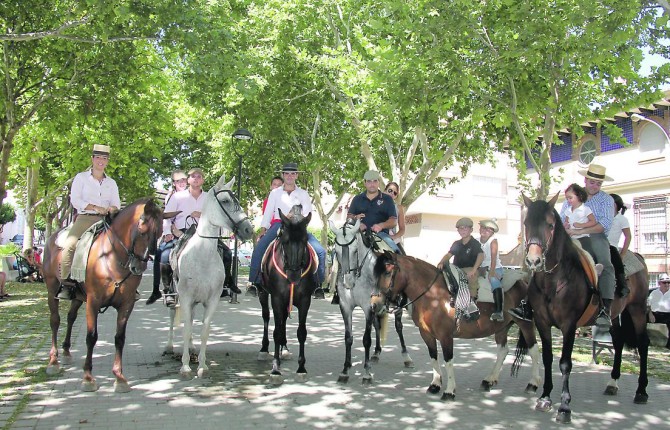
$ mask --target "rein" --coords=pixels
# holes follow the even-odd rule
[[[342,248],[342,260],[340,263],[342,267],[342,273],[354,273],[357,278],[361,276],[364,263],[371,251],[371,248],[365,247],[367,250],[363,258],[359,261],[358,245],[355,250],[356,258],[356,265],[352,268],[351,268],[349,247],[358,239],[360,233],[356,232],[348,243],[340,243],[336,236],[335,243]],[[346,236],[346,224],[342,225],[343,235]]]
[[[288,281],[288,276],[284,270],[278,265],[276,257],[277,253],[277,248],[279,245],[279,241],[275,240],[273,244],[271,253],[272,257],[272,263],[277,271],[282,277]],[[301,274],[300,279],[304,278],[310,271],[314,263],[313,253],[310,247],[308,247],[307,250],[309,257],[308,263],[305,269]],[[295,282],[290,282],[289,287],[289,301],[287,310],[289,318],[291,317],[291,313],[293,305],[293,301],[295,286]]]
[[[547,255],[549,248],[553,243],[554,236],[555,230],[555,218],[553,223],[547,223],[550,230],[550,232],[546,241],[544,241],[536,237],[531,237],[527,242],[525,248],[525,254],[527,255],[529,251],[530,247],[534,245],[539,247],[541,251],[542,259],[542,267],[538,270],[532,270],[535,272],[543,272],[548,274],[552,274],[559,264],[561,260],[558,260],[554,266],[550,269],[546,268]]]
[[[223,212],[229,220],[232,226],[233,233],[237,236],[241,224],[248,220],[248,216],[246,215],[236,223],[230,214],[221,202],[218,197],[219,194],[224,193],[228,194],[234,206],[233,209],[237,212],[241,212],[241,207],[237,199],[230,189],[223,189],[218,191],[214,191],[214,195],[217,202],[219,206]]]
[[[440,275],[440,271],[436,269],[436,273],[434,278],[432,280],[423,291],[423,292],[414,299],[403,305],[394,307],[387,312],[394,314],[401,312],[403,309],[407,309],[409,306],[417,301],[422,297],[429,291]],[[393,266],[391,273],[391,280],[387,291],[385,297],[387,302],[392,302],[392,292],[395,282],[395,276],[400,269],[395,261],[392,263],[386,263],[386,266]]]

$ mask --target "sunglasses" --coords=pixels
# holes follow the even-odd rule
[[[392,189],[388,189],[387,188],[386,193],[394,195],[398,195],[398,192]]]

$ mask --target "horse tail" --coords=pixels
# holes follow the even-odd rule
[[[515,352],[515,356],[514,361],[511,368],[511,376],[516,377],[518,376],[518,372],[520,368],[523,363],[525,357],[528,353],[528,345],[526,340],[521,330],[519,330],[519,336]]]
[[[388,320],[389,316],[388,312],[384,312],[381,316],[378,317],[378,321],[380,329],[380,342],[382,347],[385,345],[388,331]]]

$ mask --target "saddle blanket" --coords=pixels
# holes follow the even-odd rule
[[[71,278],[85,284],[86,269],[89,253],[95,239],[100,232],[104,227],[104,222],[101,220],[93,225],[83,233],[79,240],[73,257],[70,276]],[[72,225],[69,225],[58,234],[55,242],[58,247],[62,249],[65,239],[69,233]]]
[[[508,291],[517,281],[522,279],[527,281],[529,277],[529,273],[520,269],[513,269],[503,268],[503,275],[501,280],[503,292]],[[483,302],[494,303],[493,294],[492,294],[490,282],[487,278],[479,277],[478,280],[479,284],[478,291],[478,302]]]
[[[644,266],[632,251],[628,251],[623,258],[623,262],[625,271],[625,276],[628,277],[644,269]]]

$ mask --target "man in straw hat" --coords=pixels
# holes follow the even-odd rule
[[[612,181],[613,179],[606,175],[606,168],[598,164],[592,164],[586,169],[579,170],[579,174],[584,176],[585,189],[587,193],[587,200],[584,204],[591,209],[598,223],[594,226],[573,231],[565,220],[565,216],[569,203],[565,201],[561,210],[560,215],[569,234],[590,234],[593,257],[596,262],[603,265],[603,270],[598,280],[598,287],[603,303],[603,307],[596,320],[596,325],[605,328],[611,327],[610,307],[614,296],[616,284],[614,268],[612,264],[607,234],[611,226],[614,215],[614,200],[610,195],[601,190],[603,181]],[[515,316],[524,319],[529,319],[528,305],[522,302],[520,306],[509,311]]]
[[[70,196],[71,205],[79,212],[65,240],[61,257],[61,265],[60,269],[61,286],[56,298],[70,300],[74,297],[74,288],[78,283],[70,277],[73,256],[79,239],[86,230],[109,213],[117,211],[121,205],[118,189],[116,182],[105,174],[105,170],[109,162],[110,147],[102,144],[94,144],[91,160],[91,168],[76,175],[72,184]]]
[[[261,223],[261,227],[257,242],[253,252],[250,267],[249,281],[257,288],[261,286],[262,280],[260,270],[263,256],[268,247],[277,236],[281,223],[271,223],[273,218],[280,218],[278,210],[281,209],[285,215],[289,214],[294,205],[302,205],[302,215],[307,216],[312,210],[312,200],[307,191],[297,186],[296,182],[300,172],[297,163],[290,162],[284,164],[281,170],[283,185],[279,186],[271,191],[268,197]],[[319,265],[316,276],[316,282],[319,286],[325,278],[325,250],[318,240],[310,233],[308,233],[308,241],[318,255]]]

